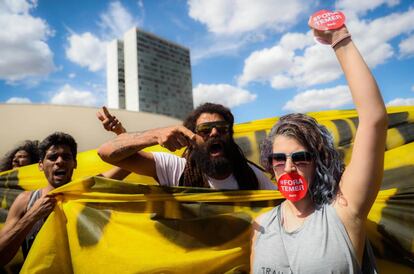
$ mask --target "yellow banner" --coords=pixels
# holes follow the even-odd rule
[[[100,273],[115,270],[120,273],[139,272],[172,272],[179,273],[196,272],[203,273],[248,271],[248,264],[250,223],[256,215],[269,209],[280,201],[280,193],[272,191],[235,191],[229,192],[180,188],[166,188],[155,186],[153,179],[135,174],[128,176],[125,183],[100,178],[82,179],[108,170],[111,166],[101,161],[94,150],[78,154],[78,168],[74,171],[73,182],[57,190],[62,193],[62,201],[48,219],[37,238],[22,272],[63,272]],[[376,255],[380,273],[412,273],[414,264],[414,107],[389,107],[389,127],[385,155],[384,178],[379,195],[369,215],[367,224],[368,234]],[[36,164],[0,174],[0,197],[1,201],[0,222],[4,223],[8,208],[21,191],[36,189],[46,184],[43,174],[38,170]],[[348,163],[358,121],[355,110],[309,113],[332,132],[337,147]],[[259,145],[278,118],[271,118],[235,125],[235,138],[249,159],[258,162],[259,156]],[[154,146],[149,151],[162,151],[162,147]],[[14,264],[21,262],[21,257],[16,257]]]

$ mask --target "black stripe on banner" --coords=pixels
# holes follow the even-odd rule
[[[349,144],[352,139],[352,131],[348,123],[344,120],[332,120],[332,121],[335,125],[338,131],[339,135],[338,146],[344,146],[348,144]]]
[[[253,152],[252,149],[252,145],[249,139],[250,138],[244,137],[237,137],[239,138],[235,138],[235,142],[239,145],[246,157],[250,157],[251,156]]]
[[[266,131],[264,130],[258,130],[260,131],[255,131],[255,136],[257,148],[257,150],[259,153],[260,155],[260,146],[263,141],[266,137]]]
[[[414,123],[407,123],[394,127],[397,129],[401,136],[404,140],[404,144],[406,144],[414,141]]]
[[[408,112],[401,112],[397,113],[394,113],[388,114],[388,127],[390,128],[395,127],[400,124],[406,123],[408,119]]]
[[[359,123],[359,118],[357,117],[354,117],[350,118],[350,119],[354,125],[356,129],[358,127]]]

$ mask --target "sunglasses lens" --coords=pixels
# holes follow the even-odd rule
[[[196,127],[196,133],[207,134],[209,134],[211,132],[212,128],[213,127],[207,124],[202,124]]]
[[[270,161],[273,164],[278,164],[286,162],[286,155],[282,153],[275,153],[273,154],[269,157],[270,159],[269,163]]]
[[[296,152],[290,155],[289,154],[287,155],[283,153],[274,153],[269,156],[269,161],[273,166],[275,168],[284,167],[285,163],[286,163],[287,157],[291,157],[292,162],[296,165],[300,165],[302,164],[306,165],[310,163],[312,160],[312,155],[310,152],[304,151],[299,151],[301,152]]]
[[[307,163],[311,161],[312,160],[311,153],[310,153],[306,151],[302,151],[300,152],[296,152],[291,155],[293,163]]]
[[[229,126],[227,125],[216,125],[215,127],[217,130],[218,131],[223,134],[223,133],[227,133],[229,128]]]
[[[220,121],[218,122],[214,122],[201,124],[197,126],[196,127],[196,133],[204,135],[206,135],[210,134],[213,128],[216,128],[217,130],[220,134],[224,134],[228,132],[229,130],[229,125],[224,121]]]

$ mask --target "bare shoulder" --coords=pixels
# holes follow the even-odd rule
[[[15,200],[10,208],[9,213],[9,215],[13,215],[15,217],[20,217],[25,214],[26,210],[32,191],[25,191],[21,193],[20,193]]]

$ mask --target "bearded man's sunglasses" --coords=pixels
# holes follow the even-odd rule
[[[307,151],[299,151],[290,154],[280,153],[273,153],[269,155],[268,159],[272,166],[276,167],[280,166],[284,166],[288,158],[290,157],[292,161],[295,165],[308,164],[313,160],[313,154]]]
[[[225,134],[229,132],[230,128],[230,124],[225,121],[217,121],[215,122],[209,122],[200,124],[196,126],[195,132],[198,134],[202,136],[206,136],[210,134],[214,127],[220,134]]]

